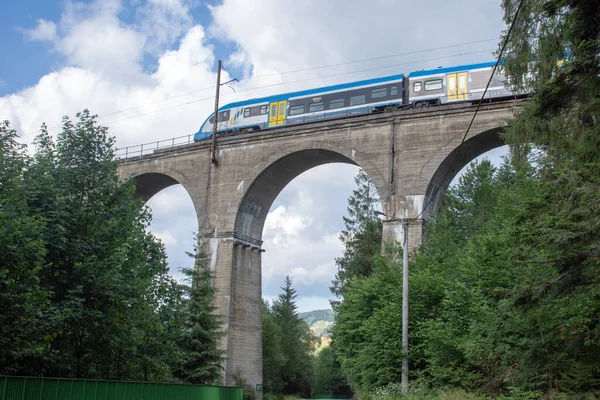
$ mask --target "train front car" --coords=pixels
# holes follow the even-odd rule
[[[209,122],[215,120],[213,119],[214,113],[212,113],[204,122],[201,126],[198,132],[196,133],[195,134],[193,139],[195,142],[210,138],[212,136],[213,126],[213,122]]]
[[[464,101],[473,101],[481,99],[488,81],[492,73],[495,62],[487,62],[453,67],[411,72],[409,76],[409,86],[408,90],[410,103],[414,105],[441,104]],[[491,82],[485,97],[487,99],[505,98],[513,95],[504,85],[504,76],[497,70]]]

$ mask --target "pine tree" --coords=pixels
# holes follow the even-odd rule
[[[224,351],[218,349],[219,340],[227,333],[222,331],[222,323],[220,317],[215,314],[216,308],[214,304],[215,290],[212,284],[212,276],[206,255],[200,250],[196,249],[196,254],[190,256],[195,257],[195,268],[182,268],[183,273],[187,278],[187,284],[183,288],[187,296],[184,314],[184,329],[179,342],[183,353],[184,361],[181,369],[175,374],[186,382],[197,384],[218,384],[222,371],[222,364],[225,355]]]
[[[347,211],[348,215],[343,217],[345,228],[340,235],[340,239],[344,244],[345,248],[343,256],[335,259],[338,270],[330,288],[331,292],[339,297],[343,295],[343,291],[350,278],[367,276],[372,272],[373,264],[373,257],[381,248],[382,221],[375,215],[375,207],[379,201],[375,185],[364,171],[360,170],[355,179],[357,187],[349,198]]]
[[[281,346],[282,342],[282,333],[281,329],[277,323],[274,315],[268,302],[263,301],[262,314],[262,348],[263,370],[263,378],[264,392],[274,394],[282,393],[283,388],[282,369],[285,359],[284,351]]]
[[[281,348],[284,355],[284,360],[281,370],[281,379],[283,383],[282,390],[284,394],[296,394],[306,396],[310,396],[310,383],[312,372],[312,367],[310,351],[312,342],[312,337],[308,325],[304,321],[299,318],[295,301],[297,295],[296,291],[292,286],[292,282],[289,276],[286,276],[285,284],[277,300],[274,301],[272,309],[274,319],[281,332]]]

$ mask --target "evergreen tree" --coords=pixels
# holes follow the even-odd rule
[[[305,322],[298,317],[297,307],[295,301],[297,296],[296,291],[292,286],[292,282],[288,275],[286,277],[285,284],[277,299],[273,302],[272,311],[274,319],[281,332],[281,348],[284,356],[284,360],[281,370],[281,379],[283,383],[282,390],[284,394],[297,394],[305,396],[310,396],[310,382],[312,374],[312,367],[310,350],[312,345],[312,335],[308,326]]]
[[[344,288],[349,280],[354,277],[368,276],[372,272],[373,264],[373,255],[381,250],[381,241],[382,223],[375,213],[375,207],[379,201],[375,186],[369,177],[362,169],[355,178],[357,187],[349,198],[347,211],[348,216],[343,216],[345,227],[340,236],[340,240],[344,243],[345,248],[343,256],[335,259],[338,270],[330,288],[331,292],[339,297],[343,295]]]
[[[219,316],[215,314],[216,309],[214,305],[215,289],[212,284],[212,276],[206,255],[196,248],[194,256],[196,266],[192,269],[183,267],[182,271],[187,278],[187,285],[183,287],[187,296],[187,300],[184,312],[184,329],[179,342],[184,354],[184,361],[181,369],[176,374],[184,381],[196,384],[218,384],[222,373],[222,363],[225,356],[224,351],[218,349],[219,340],[227,333],[222,331],[222,323]]]
[[[283,387],[282,370],[285,360],[284,352],[281,346],[282,340],[282,332],[268,303],[263,300],[262,313],[262,349],[263,371],[263,388],[265,393],[277,394],[282,393]]]

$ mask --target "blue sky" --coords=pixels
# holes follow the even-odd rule
[[[100,123],[107,125],[121,147],[194,133],[211,112],[217,59],[221,59],[229,72],[242,81],[233,89],[223,88],[221,103],[416,70],[491,60],[503,25],[499,0],[430,0],[423,2],[396,0],[216,0],[91,0],[81,1],[24,0],[4,1],[0,72],[0,119],[8,119],[29,143],[43,121],[54,135],[63,115],[72,116],[85,107],[100,115]],[[308,171],[289,184],[275,201],[264,230],[263,293],[268,299],[276,296],[286,274],[290,274],[299,293],[298,303],[301,311],[328,307],[330,281],[335,275],[334,258],[341,255],[342,247],[337,239],[357,168],[345,165],[331,165]],[[165,242],[173,272],[189,263],[184,253],[192,248],[193,232],[198,231],[194,210],[188,195],[180,186],[164,190],[149,202],[155,216],[151,230]]]

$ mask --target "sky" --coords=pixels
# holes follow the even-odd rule
[[[99,116],[99,122],[108,127],[119,148],[194,134],[213,109],[217,59],[224,61],[224,80],[239,79],[221,90],[220,104],[261,96],[443,66],[491,61],[504,25],[499,0],[429,0],[420,2],[400,0],[98,0],[72,1],[34,0],[4,1],[0,38],[0,120],[9,120],[26,144],[31,142],[44,121],[53,136],[58,135],[62,116],[73,117],[85,107]],[[298,293],[297,303],[300,311],[329,308],[329,286],[336,272],[335,257],[341,256],[344,247],[338,239],[357,170],[355,166],[334,164],[311,169],[293,180],[278,196],[267,218],[263,234],[263,296],[270,300],[277,297],[286,275],[290,276]],[[165,243],[172,275],[179,278],[178,268],[192,264],[184,253],[191,250],[198,225],[191,199],[179,184],[160,192],[148,202],[154,216],[150,230]],[[497,159],[497,151],[488,156]]]

